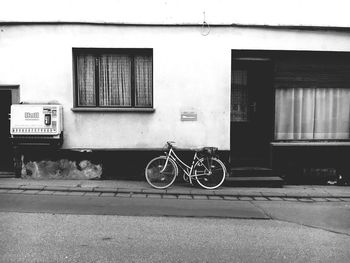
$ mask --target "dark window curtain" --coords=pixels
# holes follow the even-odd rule
[[[152,73],[152,56],[135,56],[134,61],[135,86],[135,107],[152,107],[152,85],[153,81],[152,78],[153,74]]]
[[[112,54],[110,55],[101,55],[99,62],[99,102],[100,106],[131,106],[131,58],[126,55],[116,55]]]
[[[77,55],[77,84],[78,106],[96,106],[95,82],[95,57],[92,55]]]

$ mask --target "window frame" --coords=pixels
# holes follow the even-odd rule
[[[297,57],[298,60],[308,59],[312,59],[314,64],[314,61],[320,60],[324,63],[330,61],[342,62],[350,58],[350,52],[346,51],[303,51],[294,50],[290,51],[281,51],[269,52],[270,55],[274,60],[283,58]],[[341,138],[320,138],[286,139],[277,139],[276,136],[276,83],[274,80],[274,119],[273,126],[274,124],[273,133],[273,137],[272,144],[275,146],[279,146],[283,144],[292,146],[293,145],[297,146],[298,145],[302,146],[313,145],[322,145],[326,144],[331,145],[348,145],[350,142],[350,135],[347,139]],[[315,87],[316,91],[320,88],[319,87]],[[333,89],[331,87],[327,89]],[[350,87],[346,88],[350,90]]]
[[[135,112],[139,111],[150,112],[154,111],[154,91],[153,87],[154,83],[153,78],[153,48],[72,48],[73,60],[73,95],[74,101],[72,111],[121,111],[126,112],[128,111]],[[78,79],[78,75],[77,59],[78,55],[86,55],[89,54],[93,55],[96,60],[100,55],[109,54],[116,54],[127,55],[131,57],[131,106],[105,106],[99,104],[99,81],[97,77],[94,84],[95,92],[95,105],[93,106],[89,105],[85,106],[83,105],[79,105]],[[135,73],[134,65],[134,60],[135,56],[141,56],[139,55],[151,56],[152,60],[152,83],[151,92],[152,90],[151,106],[137,106],[136,103]],[[98,77],[98,70],[99,69],[95,68],[96,74]]]

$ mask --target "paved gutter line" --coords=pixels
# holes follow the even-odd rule
[[[83,192],[90,193],[88,192],[103,193],[122,193],[134,195],[135,194],[141,194],[150,195],[154,194],[163,196],[163,195],[188,196],[196,196],[219,197],[223,198],[228,197],[240,199],[249,198],[254,198],[275,199],[279,201],[286,199],[306,199],[303,201],[317,201],[317,199],[339,199],[339,201],[350,201],[350,194],[343,194],[337,195],[330,192],[327,194],[322,193],[318,194],[295,194],[289,193],[285,194],[279,193],[266,193],[262,192],[246,193],[239,192],[235,193],[229,193],[226,189],[224,194],[217,190],[213,191],[185,190],[168,189],[162,190],[139,188],[131,189],[133,188],[112,188],[92,187],[46,186],[7,185],[0,185],[0,190],[18,190],[27,191],[33,190],[40,191]],[[333,200],[324,200],[328,202]]]
[[[350,198],[340,198],[330,197],[318,198],[292,197],[294,198],[288,197],[288,198],[260,196],[248,196],[226,195],[208,195],[176,194],[149,193],[147,194],[142,192],[124,191],[120,192],[116,190],[111,192],[109,191],[87,191],[76,189],[72,191],[68,189],[64,190],[55,190],[50,188],[50,190],[45,189],[41,190],[35,189],[17,189],[0,189],[0,194],[27,194],[40,195],[40,193],[44,194],[44,192],[52,192],[49,194],[60,195],[58,194],[67,195],[76,195],[78,196],[80,192],[82,194],[79,196],[93,196],[90,194],[96,194],[96,196],[107,197],[105,196],[113,197],[146,198],[170,198],[179,199],[198,200],[202,199],[209,200],[236,201],[274,201],[305,202],[309,203],[322,202],[350,202]]]

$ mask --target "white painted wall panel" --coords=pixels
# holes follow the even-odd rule
[[[64,119],[65,135],[64,148],[113,148],[144,149],[161,148],[166,140],[174,140],[181,149],[207,145],[216,146],[224,150],[230,150],[230,115],[231,49],[304,50],[350,51],[350,37],[349,33],[274,30],[224,27],[213,27],[208,36],[201,35],[201,27],[158,26],[64,25],[42,25],[8,26],[2,25],[0,29],[0,84],[20,84],[20,101],[58,101],[64,106]],[[72,47],[145,48],[153,48],[154,82],[154,113],[120,112],[73,112],[73,66]],[[185,111],[197,112],[197,121],[181,122],[181,114]]]

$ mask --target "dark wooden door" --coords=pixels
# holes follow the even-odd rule
[[[269,145],[271,141],[273,132],[273,105],[274,101],[273,96],[272,73],[273,70],[271,61],[267,60],[238,60],[233,59],[232,67],[231,106],[231,163],[235,166],[268,166],[269,162]]]
[[[9,117],[11,102],[11,90],[0,90],[0,171],[13,171],[13,160],[12,162],[13,156],[12,149],[9,137],[10,133],[10,124]]]

